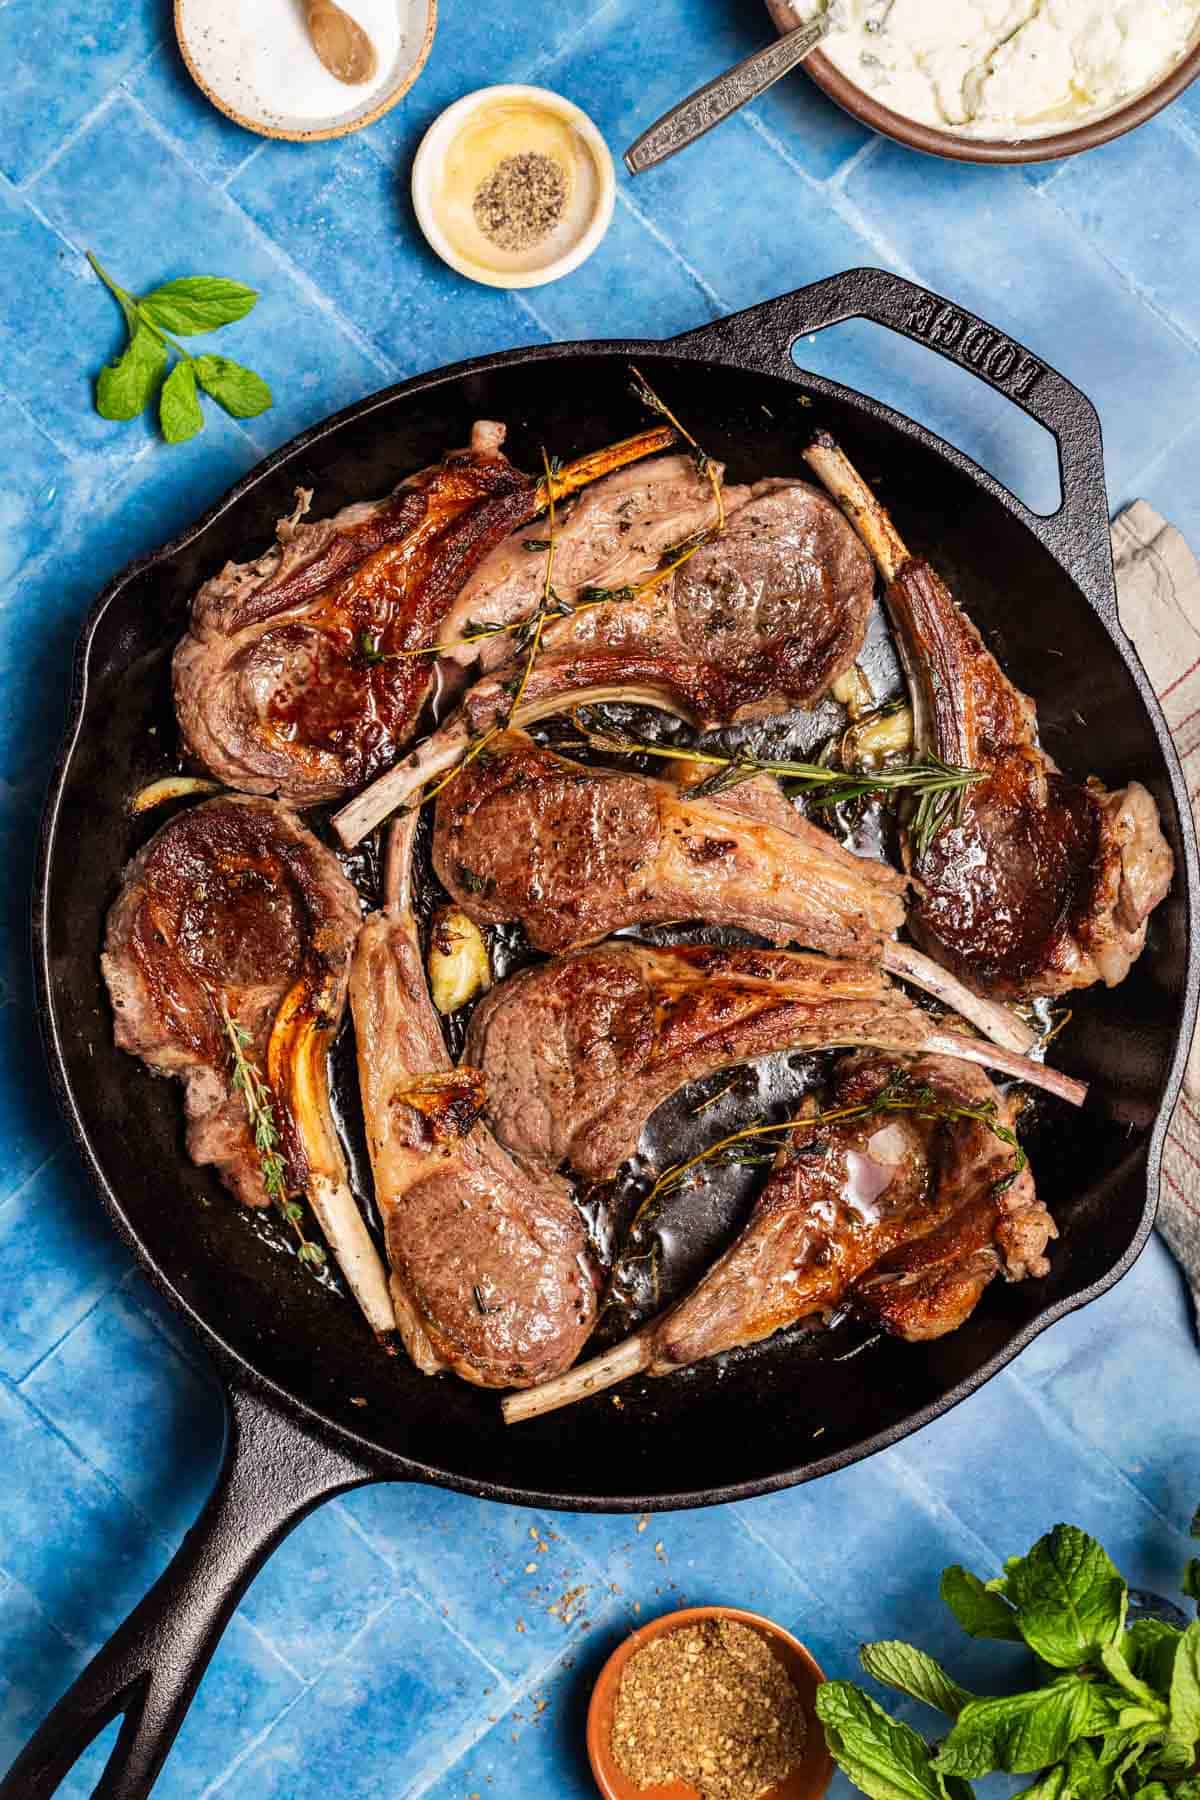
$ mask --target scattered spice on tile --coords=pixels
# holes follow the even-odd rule
[[[578,1617],[582,1610],[588,1591],[587,1585],[580,1585],[567,1590],[547,1608],[547,1612],[565,1625],[571,1625]]]
[[[648,1527],[650,1520],[650,1515],[641,1515],[637,1521],[636,1526],[637,1533],[643,1533]]]
[[[806,1721],[801,1699],[785,1668],[759,1632],[734,1620],[718,1619],[676,1629],[645,1644],[626,1664],[618,1691],[612,1730],[612,1753],[623,1775],[640,1789],[681,1781],[692,1784],[703,1800],[753,1800],[786,1778],[799,1761],[805,1745]]]
[[[474,218],[481,232],[501,250],[515,253],[530,249],[548,236],[563,217],[568,196],[567,172],[556,159],[536,151],[503,157],[476,191],[473,202]]]
[[[537,1566],[536,1562],[530,1562],[525,1565],[525,1574],[535,1574],[537,1571]]]
[[[517,1633],[522,1634],[526,1633],[526,1627],[523,1619],[518,1618],[515,1627]]]

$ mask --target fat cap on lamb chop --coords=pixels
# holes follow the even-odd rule
[[[333,857],[283,804],[266,799],[225,795],[188,808],[163,825],[129,864],[109,915],[102,966],[114,1009],[116,1045],[184,1083],[188,1152],[197,1164],[212,1164],[238,1198],[256,1208],[302,1193],[309,1203],[365,1316],[378,1334],[395,1329],[384,1271],[353,1197],[329,1103],[327,1054],[344,1011],[351,952],[362,920],[358,896]],[[261,1081],[277,1143],[257,1142],[247,1111],[246,1081]]]
[[[227,565],[195,595],[188,632],[177,647],[173,667],[175,703],[185,749],[218,778],[239,790],[279,795],[300,807],[338,798],[380,772],[411,737],[432,682],[432,661],[404,653],[430,645],[468,577],[493,546],[556,499],[623,465],[671,445],[675,433],[660,426],[535,479],[516,469],[501,452],[504,426],[483,420],[474,426],[470,449],[449,452],[439,463],[406,479],[385,500],[349,505],[332,518],[308,523],[301,517],[311,496],[302,492],[296,513],[278,524],[278,544],[250,563]]]

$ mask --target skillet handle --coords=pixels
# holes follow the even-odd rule
[[[262,1397],[236,1385],[229,1393],[225,1447],[218,1479],[203,1511],[161,1577],[50,1712],[0,1783],[0,1800],[40,1800],[54,1793],[73,1765],[106,1725],[123,1712],[123,1725],[92,1800],[142,1800],[149,1794],[227,1623],[256,1573],[285,1536],[322,1501],[379,1476],[319,1441]]]
[[[671,349],[776,374],[796,375],[791,351],[798,338],[851,318],[864,318],[929,347],[993,387],[1042,425],[1056,440],[1063,500],[1056,514],[1038,515],[1002,488],[1005,499],[1068,572],[1102,616],[1116,624],[1117,614],[1100,421],[1092,402],[1068,380],[996,328],[940,296],[888,271],[863,267],[835,275],[672,340]]]

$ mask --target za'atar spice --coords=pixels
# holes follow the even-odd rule
[[[694,1787],[704,1800],[754,1800],[784,1780],[800,1760],[805,1747],[806,1719],[802,1701],[784,1666],[758,1631],[732,1619],[713,1619],[682,1627],[651,1640],[631,1657],[622,1674],[612,1722],[612,1754],[623,1775],[640,1789],[682,1781]]]

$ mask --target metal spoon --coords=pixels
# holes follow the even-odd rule
[[[374,45],[362,27],[333,0],[306,0],[307,23],[314,48],[320,61],[335,78],[351,86],[369,81],[378,69],[378,58]]]
[[[828,14],[792,31],[705,85],[662,116],[639,137],[623,155],[630,174],[637,174],[677,153],[766,90],[801,63],[821,41],[829,27]]]

